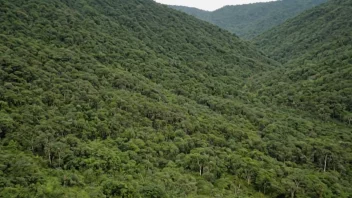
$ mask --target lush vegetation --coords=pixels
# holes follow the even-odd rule
[[[352,1],[335,0],[308,11],[301,15],[269,31],[255,39],[256,44],[271,57],[283,63],[284,67],[264,75],[262,79],[256,78],[265,85],[259,91],[261,96],[268,96],[274,99],[277,103],[300,108],[316,113],[322,119],[333,118],[348,124],[352,124],[352,29],[351,17],[352,7]],[[254,82],[256,88],[259,82]]]
[[[351,197],[352,163],[351,127],[347,124],[328,117],[324,121],[314,113],[289,106],[278,106],[271,97],[266,100],[259,96],[253,84],[253,77],[260,77],[283,66],[226,31],[148,0],[10,0],[0,0],[0,197],[219,197]]]
[[[328,0],[282,0],[278,1],[275,1],[263,3],[257,3],[232,6],[226,6],[212,12],[205,11],[194,8],[190,8],[182,6],[170,6],[173,8],[184,12],[216,25],[231,32],[244,39],[251,39],[272,28],[284,22],[288,19],[296,16],[303,11],[311,8],[327,1]]]

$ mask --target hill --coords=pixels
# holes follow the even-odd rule
[[[242,38],[251,39],[272,28],[284,22],[288,19],[296,16],[303,11],[311,8],[327,1],[328,0],[284,0],[282,1],[277,1],[262,3],[257,3],[232,6],[226,6],[220,9],[210,12],[205,11],[194,8],[190,8],[181,6],[170,6],[173,8],[184,12],[216,25],[233,33]]]
[[[211,13],[210,11],[202,10],[197,8],[184,6],[171,5],[167,7],[169,7],[186,13],[190,15],[194,16],[199,19],[210,22],[211,20]]]
[[[149,0],[79,0],[75,1],[55,0],[2,0],[0,7],[0,197],[237,197],[347,197],[351,195],[351,128],[346,124],[318,118],[314,114],[288,107],[279,108],[275,103],[265,104],[252,92],[248,83],[255,75],[273,71],[283,65],[265,56],[248,43],[215,26],[173,10]]]
[[[297,107],[314,112],[323,119],[331,117],[347,123],[351,123],[352,117],[352,91],[351,87],[352,81],[351,77],[352,73],[352,28],[351,17],[352,5],[350,1],[344,1],[334,0],[308,11],[297,17],[259,36],[254,40],[257,46],[274,59],[283,63],[286,66],[274,72],[270,72],[262,82],[271,87],[268,89],[264,88],[261,95],[275,96],[278,103]]]

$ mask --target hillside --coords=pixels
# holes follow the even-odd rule
[[[212,12],[203,11],[198,9],[179,6],[170,6],[173,8],[184,12],[216,25],[231,32],[244,39],[251,39],[260,34],[284,22],[288,19],[296,16],[303,11],[311,8],[327,1],[328,0],[284,0],[282,1],[277,1],[262,3],[257,3],[232,6],[226,6]]]
[[[248,43],[217,27],[166,7],[151,0],[79,0],[75,1],[57,0],[0,0],[0,197],[161,197],[209,197],[351,197],[352,171],[352,138],[350,125],[329,119],[323,120],[308,112],[289,107],[278,108],[276,103],[265,104],[251,89],[248,83],[254,76],[277,70],[283,65],[265,56]]]
[[[261,95],[270,97],[275,96],[278,103],[297,107],[314,112],[323,119],[332,118],[351,124],[352,120],[352,91],[351,87],[352,83],[352,25],[351,21],[352,13],[352,1],[335,0],[308,11],[301,15],[259,36],[254,40],[257,46],[274,59],[283,63],[285,67],[266,75],[266,78],[260,80],[268,87],[261,89]]]

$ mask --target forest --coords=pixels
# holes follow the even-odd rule
[[[255,3],[240,5],[229,5],[214,11],[206,11],[195,8],[193,8],[182,6],[170,6],[170,7],[181,11],[218,26],[229,31],[246,40],[250,40],[272,28],[281,24],[286,21],[286,20],[296,16],[302,12],[321,4],[327,2],[327,0],[279,0],[277,1],[271,1],[263,3]]]
[[[258,89],[257,82],[252,84],[263,97],[270,96],[275,96],[275,102],[281,104],[303,109],[313,112],[323,120],[331,118],[350,124],[352,120],[352,55],[352,23],[349,16],[352,11],[352,1],[347,1],[335,0],[304,13],[298,17],[289,20],[285,23],[261,35],[254,39],[255,44],[270,57],[282,63],[284,67],[271,71],[259,78],[254,78],[265,84]]]
[[[242,198],[259,197],[294,198],[315,197],[352,198],[352,38],[352,3],[348,0],[332,0],[308,10],[248,41],[243,40],[229,31],[150,0],[0,0],[0,197],[12,198],[43,197],[54,197],[179,198]]]

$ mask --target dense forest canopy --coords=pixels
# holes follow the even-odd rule
[[[352,5],[352,1],[333,0],[316,8],[312,9],[293,19],[261,35],[254,39],[255,44],[272,58],[284,64],[284,67],[268,73],[261,79],[256,77],[257,82],[254,82],[254,86],[260,85],[259,81],[266,85],[259,90],[261,96],[274,96],[278,103],[296,107],[314,112],[322,119],[333,118],[351,124],[352,122],[352,23],[351,19]]]
[[[352,197],[352,137],[350,124],[333,116],[320,117],[318,113],[276,101],[278,95],[262,94],[273,92],[277,87],[266,84],[270,74],[285,68],[290,69],[295,61],[288,63],[269,54],[273,60],[250,44],[217,27],[149,0],[0,0],[0,197],[148,197],[152,198],[179,197],[344,197]],[[327,20],[335,20],[325,11],[335,10],[336,6],[343,7],[347,1],[337,1],[315,9],[327,14]],[[348,57],[337,61],[343,63],[350,61]],[[279,84],[287,85],[286,81],[279,79]],[[332,33],[339,30],[329,26]],[[352,13],[344,12],[344,17]]]
[[[212,12],[181,6],[169,6],[173,8],[194,16],[200,19],[211,23],[229,31],[245,39],[251,39],[272,28],[295,16],[304,11],[327,1],[328,0],[281,0],[262,3],[255,3],[242,5],[226,6]]]

